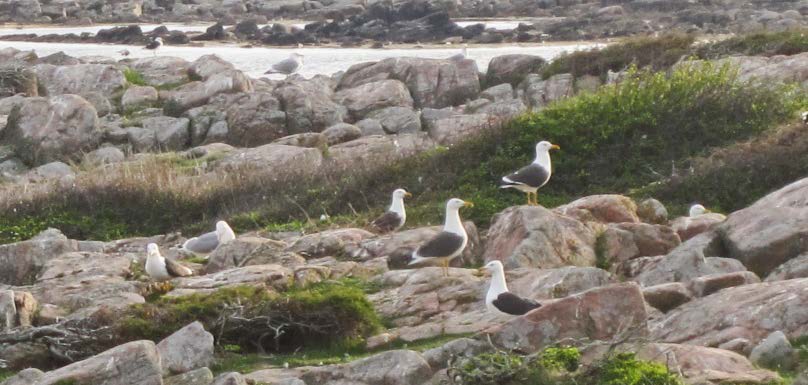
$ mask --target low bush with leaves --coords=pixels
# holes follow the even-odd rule
[[[579,349],[571,347],[551,347],[537,354],[523,355],[501,351],[482,354],[468,358],[462,358],[450,363],[447,373],[450,385],[575,385],[579,384],[594,385],[683,385],[682,380],[662,364],[640,360],[632,353],[620,353],[610,354],[588,365],[582,365],[580,361],[581,357]]]
[[[145,79],[141,73],[134,69],[130,68],[126,68],[122,71],[127,82],[132,85],[141,86],[145,86],[149,84]]]
[[[237,287],[220,289],[210,294],[197,294],[180,297],[164,297],[150,303],[135,305],[115,324],[116,334],[124,340],[148,339],[158,341],[193,321],[199,321],[214,334],[217,344],[239,346],[243,351],[274,352],[287,352],[301,348],[324,347],[352,347],[382,326],[379,319],[361,288],[350,282],[325,282],[277,293],[258,287]]]

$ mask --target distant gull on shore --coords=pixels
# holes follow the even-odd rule
[[[468,49],[468,44],[464,44],[462,48],[461,53],[456,54],[448,58],[450,60],[456,61],[458,60],[462,60],[468,58],[468,54],[467,47]]]
[[[549,151],[553,149],[559,149],[560,147],[547,141],[541,141],[536,146],[536,159],[529,165],[524,167],[513,173],[502,178],[502,181],[506,184],[499,186],[502,188],[514,188],[527,194],[527,205],[538,205],[537,190],[547,183],[551,176],[551,161]]]
[[[448,276],[448,270],[450,261],[461,254],[465,248],[468,241],[468,236],[459,215],[459,209],[462,207],[473,207],[472,202],[466,202],[460,199],[452,198],[446,203],[445,220],[443,230],[431,239],[416,249],[412,255],[412,260],[408,263],[411,265],[426,263],[430,264],[439,263],[443,270],[444,276]]]
[[[129,56],[130,55],[130,51],[126,49],[125,49],[118,51],[119,54],[125,57]]]
[[[154,53],[155,57],[156,56],[156,52],[163,44],[163,42],[161,37],[157,37],[152,41],[147,44],[143,49],[150,50]]]
[[[298,53],[292,53],[290,57],[275,64],[271,66],[270,70],[266,71],[265,74],[283,74],[288,75],[292,74],[296,72],[302,67],[303,63],[303,55]]]
[[[154,243],[147,244],[147,259],[145,265],[145,271],[151,278],[153,280],[157,282],[164,282],[173,278],[189,276],[193,274],[192,270],[171,259],[161,255],[158,245]]]
[[[801,119],[804,124],[808,125],[808,111],[801,113]]]
[[[398,230],[400,228],[405,224],[406,218],[406,214],[404,206],[403,198],[412,196],[413,195],[403,189],[399,188],[394,191],[392,197],[392,202],[389,208],[386,212],[371,223],[372,228],[381,233],[387,233]]]
[[[200,257],[206,257],[216,249],[220,245],[226,244],[235,239],[235,234],[231,227],[224,221],[218,221],[216,224],[216,230],[212,232],[209,232],[193,238],[188,239],[181,247],[180,249],[191,253]]]
[[[532,310],[541,306],[538,302],[530,299],[520,297],[512,293],[508,290],[504,273],[504,267],[500,261],[496,260],[488,263],[479,270],[491,272],[491,279],[489,288],[486,295],[485,302],[488,310],[495,313],[502,313],[512,315],[523,315]]]

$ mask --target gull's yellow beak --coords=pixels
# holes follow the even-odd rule
[[[412,194],[409,192],[405,192],[404,197],[412,197]]]
[[[559,150],[560,150],[561,147],[559,145],[553,144],[553,146],[552,144],[550,148],[552,149]]]
[[[474,206],[473,202],[465,201],[464,202],[464,206],[467,207],[474,207]]]

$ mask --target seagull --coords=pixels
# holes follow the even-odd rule
[[[537,190],[548,182],[551,176],[551,161],[549,151],[553,149],[560,149],[560,147],[547,141],[541,141],[536,146],[536,159],[529,165],[524,167],[513,173],[502,178],[502,182],[506,183],[499,188],[515,188],[527,194],[527,205],[538,205],[537,194]],[[535,196],[535,200],[531,200],[531,196]]]
[[[126,49],[125,49],[118,51],[119,54],[125,57],[129,56],[130,55],[130,51]]]
[[[806,111],[801,113],[801,119],[804,124],[808,125],[808,111]]]
[[[450,60],[456,61],[458,60],[462,60],[468,58],[468,54],[467,47],[468,49],[468,44],[464,44],[463,49],[462,47],[461,53],[456,54],[448,58]]]
[[[199,257],[206,257],[216,249],[220,245],[228,243],[236,238],[235,234],[231,227],[224,221],[218,221],[216,224],[216,230],[187,240],[180,248],[182,250],[187,251]]]
[[[292,53],[290,57],[277,63],[273,65],[270,70],[266,71],[265,74],[274,74],[278,73],[288,75],[292,74],[296,72],[302,67],[303,63],[303,55],[298,53]]]
[[[447,202],[444,226],[443,230],[431,239],[416,249],[412,254],[412,260],[408,265],[433,262],[440,262],[443,269],[444,276],[448,276],[448,269],[450,261],[462,253],[468,241],[468,236],[462,223],[459,214],[460,207],[473,207],[473,203],[464,201],[456,198],[452,198]]]
[[[699,204],[695,204],[690,207],[689,212],[689,217],[691,218],[699,216],[705,214],[709,213],[712,211]]]
[[[159,248],[156,243],[149,243],[147,246],[147,258],[145,266],[146,273],[156,282],[164,282],[176,277],[182,277],[189,276],[193,274],[192,270],[167,257],[163,257],[160,253]]]
[[[162,38],[160,37],[156,37],[156,38],[145,46],[144,49],[151,50],[154,54],[156,57],[156,52],[163,44]]]
[[[401,228],[405,224],[406,218],[406,214],[404,206],[403,197],[412,197],[412,194],[403,189],[399,188],[394,191],[392,195],[392,202],[387,212],[376,219],[371,223],[372,227],[381,233],[387,233],[395,231]]]
[[[485,298],[486,307],[490,312],[513,315],[523,315],[532,310],[541,306],[539,303],[530,299],[520,297],[508,291],[502,263],[498,259],[488,263],[479,270],[491,273],[491,282]]]

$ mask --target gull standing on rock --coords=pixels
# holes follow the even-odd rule
[[[278,73],[281,74],[290,75],[298,71],[302,67],[303,63],[303,55],[298,53],[292,53],[290,57],[275,64],[271,66],[270,70],[266,71],[265,74],[274,74]]]
[[[376,219],[370,224],[372,228],[381,233],[387,233],[395,231],[401,228],[405,224],[406,218],[406,214],[404,206],[403,198],[412,196],[413,195],[403,189],[399,188],[394,191],[392,197],[392,202],[387,212]]]
[[[553,149],[560,149],[560,147],[547,141],[541,141],[536,146],[536,159],[529,165],[524,167],[513,173],[502,178],[502,182],[506,183],[499,188],[515,188],[527,194],[527,204],[536,206],[538,205],[537,190],[546,184],[549,180],[551,176],[551,161],[549,151]],[[535,199],[531,200],[532,195]]]
[[[153,53],[156,57],[156,51],[163,45],[163,41],[161,37],[157,37],[152,41],[145,46],[144,49],[148,50],[152,50]]]
[[[147,244],[147,258],[145,266],[145,270],[152,280],[159,282],[164,282],[177,277],[183,277],[192,275],[194,273],[190,268],[186,267],[171,259],[163,256],[160,253],[158,245],[154,243]]]
[[[479,270],[491,273],[491,280],[489,288],[487,292],[485,301],[487,309],[491,312],[513,315],[523,315],[532,310],[542,305],[533,300],[520,297],[508,291],[504,271],[504,267],[500,261],[496,260],[488,263]]]
[[[460,199],[452,198],[447,202],[446,206],[445,221],[443,230],[431,239],[416,249],[413,253],[409,265],[425,263],[439,263],[443,269],[444,276],[448,276],[448,270],[450,261],[462,253],[468,241],[468,236],[459,215],[459,209],[463,207],[473,207],[472,202],[466,202]]]
[[[696,217],[705,214],[710,213],[711,211],[700,204],[695,204],[690,207],[689,212],[689,214],[688,212],[690,218]]]
[[[226,244],[236,239],[235,233],[229,225],[224,221],[218,221],[216,224],[216,230],[187,240],[181,247],[180,249],[192,253],[197,256],[202,257],[206,257],[216,249],[220,245]]]

